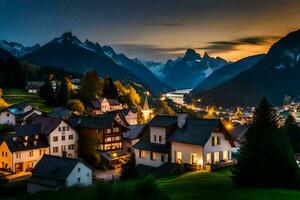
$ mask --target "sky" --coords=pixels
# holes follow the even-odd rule
[[[110,45],[118,52],[122,52],[132,58],[136,57],[147,60],[165,61],[169,58],[173,59],[183,54],[187,48],[193,48],[202,55],[206,51],[212,56],[219,56],[228,60],[234,61],[244,57],[261,53],[266,53],[272,44],[285,35],[300,28],[300,0],[294,0],[0,0],[0,40],[7,40],[21,43],[27,47],[37,43],[44,44],[70,30],[81,40],[89,39],[102,45]]]

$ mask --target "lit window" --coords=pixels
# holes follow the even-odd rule
[[[220,161],[219,158],[219,152],[214,152],[214,163],[216,163]]]
[[[143,150],[139,150],[139,157],[141,158],[145,158],[146,156],[146,152]]]
[[[177,152],[175,151],[176,164],[177,163],[182,163],[182,152]]]
[[[155,161],[156,159],[156,153],[155,152],[151,152],[150,157],[150,159]]]
[[[211,153],[207,153],[206,156],[206,164],[211,164]]]
[[[120,132],[118,131],[120,130],[119,127],[114,127],[113,130],[114,133]]]
[[[111,133],[111,129],[108,129],[107,128],[106,133],[110,134],[108,133]]]
[[[216,146],[221,144],[220,137],[218,136],[213,136],[212,139],[212,146]]]
[[[226,161],[229,159],[228,155],[228,151],[223,151],[223,160]]]

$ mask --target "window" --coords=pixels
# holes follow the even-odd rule
[[[7,117],[11,116],[10,115],[10,113],[7,113]]]
[[[33,151],[30,151],[29,153],[29,157],[33,157]]]
[[[156,160],[156,153],[155,152],[151,152],[150,155],[150,159],[154,161]]]
[[[78,174],[81,170],[81,168],[78,168]]]
[[[42,150],[39,150],[39,154],[40,156],[44,153],[43,152]]]
[[[21,152],[17,152],[16,154],[16,158],[21,158]]]
[[[53,139],[54,142],[58,141],[58,137],[56,136],[54,136]]]
[[[182,163],[182,152],[177,152],[175,151],[176,164],[177,163]]]
[[[62,136],[62,141],[65,141],[65,136]]]
[[[197,154],[191,154],[191,164],[197,164]]]
[[[165,155],[162,154],[161,157],[161,162],[165,162]]]
[[[213,136],[212,139],[212,146],[216,146],[221,144],[220,137],[218,136]]]
[[[62,145],[61,148],[62,152],[66,150],[66,146],[64,145]]]
[[[106,132],[107,134],[111,133],[111,129],[107,129]]]
[[[65,127],[62,127],[63,133],[65,131]]]
[[[106,139],[105,137],[105,142],[111,142],[112,138],[111,137],[107,137]]]
[[[58,153],[58,147],[53,147],[53,153]]]
[[[206,156],[206,164],[211,164],[211,153],[207,153]]]
[[[2,152],[2,156],[4,157],[4,152]]]
[[[162,136],[159,136],[159,142],[162,142]]]
[[[81,178],[79,177],[78,176],[77,182],[80,183],[81,182]]]
[[[119,132],[120,128],[118,127],[114,127],[113,130],[114,134],[115,133]]]
[[[145,158],[146,156],[146,152],[143,150],[139,150],[139,157],[141,158]]]
[[[91,176],[89,175],[91,174],[87,173],[87,177]]]
[[[153,136],[153,140],[155,143],[157,138],[156,135]]]
[[[61,127],[60,128],[59,126],[58,131],[61,132]]]
[[[68,145],[68,150],[74,150],[74,145]]]
[[[229,159],[229,155],[228,151],[223,151],[223,160],[226,161]]]
[[[69,135],[69,140],[71,140],[75,137],[73,135]]]
[[[66,130],[69,131],[69,126],[68,127],[67,125]]]
[[[214,163],[216,163],[220,161],[219,158],[219,152],[214,152]]]

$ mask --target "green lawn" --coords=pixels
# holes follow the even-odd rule
[[[51,112],[53,109],[54,108],[46,105],[45,106],[44,100],[41,99],[38,95],[39,94],[33,94],[27,93],[27,91],[20,89],[16,89],[12,88],[10,89],[6,89],[4,90],[3,99],[10,104],[12,104],[24,101],[28,102],[28,103],[34,107],[39,109],[45,112]]]
[[[158,181],[159,187],[174,200],[181,199],[186,200],[193,199],[216,199],[245,200],[285,200],[300,199],[300,191],[283,189],[265,189],[245,188],[241,188],[234,185],[230,177],[231,173],[229,169],[223,169],[223,170],[212,172],[214,173],[206,173],[192,172],[179,176],[163,178]]]

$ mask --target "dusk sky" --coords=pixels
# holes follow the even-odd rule
[[[289,32],[300,28],[300,0],[272,0],[268,1],[258,0],[105,0],[14,0],[0,0],[0,40],[5,40],[19,42],[27,46],[37,43],[44,44],[49,41],[67,31],[71,31],[82,40],[88,39],[104,45],[112,45],[118,52],[122,52],[131,57],[138,57],[143,59],[165,61],[169,58],[174,58],[183,54],[186,48],[194,48],[201,54],[206,51],[213,56],[219,56],[232,61],[250,55],[266,52],[272,43]]]

